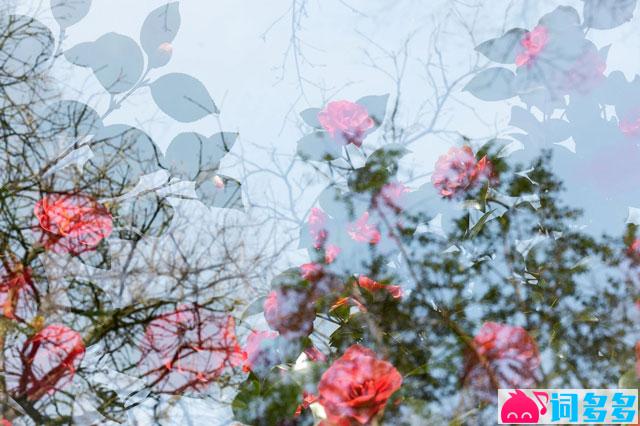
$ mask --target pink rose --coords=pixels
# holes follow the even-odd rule
[[[292,338],[307,336],[313,331],[314,321],[316,316],[315,309],[315,301],[313,295],[309,292],[303,289],[293,288],[280,288],[270,292],[267,297],[264,303],[264,316],[269,326],[274,330],[278,331],[283,337]]]
[[[368,223],[369,217],[369,212],[364,212],[356,221],[348,225],[347,233],[352,240],[362,243],[376,244],[380,243],[381,235],[376,226]]]
[[[243,353],[236,339],[234,318],[228,315],[214,314],[196,305],[187,305],[179,308],[172,312],[157,317],[147,326],[141,346],[141,370],[157,391],[165,393],[178,394],[190,389],[202,389],[216,379],[227,369],[243,365]]]
[[[549,39],[548,32],[546,28],[542,26],[537,26],[531,31],[526,33],[521,41],[521,45],[524,47],[524,51],[517,55],[515,62],[518,67],[531,63],[541,52],[543,50]]]
[[[318,113],[318,119],[323,128],[335,139],[344,144],[352,143],[360,148],[366,132],[372,128],[375,123],[364,106],[345,100],[328,103],[324,110]]]
[[[307,356],[309,360],[313,361],[326,362],[327,358],[327,356],[323,353],[316,347],[314,346],[310,346],[312,347],[306,348],[304,352]]]
[[[341,251],[340,247],[337,246],[332,244],[329,244],[325,249],[325,263],[328,264],[332,263],[337,257]]]
[[[244,349],[245,359],[243,370],[246,372],[250,371],[256,368],[269,367],[277,363],[275,351],[273,343],[278,336],[278,333],[273,331],[252,331],[248,338]]]
[[[102,240],[111,234],[113,225],[111,216],[107,209],[96,201],[89,197],[81,194],[52,194],[46,196],[36,203],[34,212],[45,235],[44,247],[51,248],[57,252],[69,253],[75,255],[94,249]]]
[[[377,197],[377,202],[379,203],[378,199],[380,199],[389,207],[397,211],[402,210],[402,201],[404,197],[410,190],[406,186],[399,182],[391,182],[384,185],[381,189]]]
[[[635,261],[639,261],[640,259],[640,239],[636,238],[627,249],[627,254]]]
[[[323,266],[317,263],[307,263],[300,266],[301,277],[305,280],[315,282],[321,279],[324,275]]]
[[[589,50],[578,58],[572,67],[565,72],[564,80],[562,86],[567,89],[571,90],[575,90],[581,93],[586,94],[592,90],[605,80],[604,72],[606,69],[606,62],[596,50]]]
[[[496,398],[496,385],[500,388],[528,388],[533,387],[537,384],[538,370],[541,362],[537,344],[524,328],[492,322],[485,322],[472,342],[474,350],[468,349],[465,359],[463,381],[465,385],[470,387],[479,393],[481,399],[492,401]]]
[[[432,183],[443,197],[447,198],[451,198],[462,195],[465,191],[471,188],[483,180],[492,180],[493,176],[493,168],[486,156],[477,161],[470,147],[466,146],[461,148],[453,147],[449,149],[447,153],[443,155],[437,160],[434,171],[431,178]]]
[[[328,231],[326,229],[327,215],[319,208],[314,207],[311,210],[308,220],[309,233],[313,242],[313,246],[317,249],[321,248],[326,240],[328,235]]]
[[[622,133],[629,137],[634,136],[639,133],[640,127],[640,118],[634,120],[630,120],[624,119],[620,122],[619,127]]]
[[[71,382],[77,368],[80,364],[85,352],[85,346],[79,333],[63,325],[49,325],[38,332],[27,340],[18,354],[10,353],[7,362],[6,373],[7,387],[13,395],[20,398],[25,397],[32,401],[38,400],[47,394],[51,394],[58,391]]]
[[[619,129],[626,137],[633,138],[640,134],[640,109],[637,109],[626,115],[626,117],[622,118],[619,123]]]
[[[325,248],[325,261],[326,265],[332,263],[341,251],[339,247],[333,244],[329,244],[325,247],[324,246],[329,234],[327,228],[326,230],[328,217],[320,208],[316,207],[312,208],[307,222],[308,224],[309,234],[311,238],[313,247],[317,250]]]
[[[342,425],[361,424],[368,424],[378,413],[382,412],[389,398],[401,387],[402,377],[395,367],[387,361],[379,359],[375,353],[369,349],[356,344],[352,346],[324,372],[318,385],[319,401],[324,408],[330,423]]]

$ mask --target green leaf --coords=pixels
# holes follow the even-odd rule
[[[286,270],[277,275],[272,279],[271,284],[271,289],[277,289],[281,287],[288,287],[297,286],[302,280],[300,273],[300,269],[298,267],[294,267]]]
[[[139,45],[134,40],[127,36],[111,32],[104,35],[93,42],[81,43],[65,51],[64,54],[67,60],[78,66],[91,68],[95,76],[105,90],[112,94],[118,94],[126,92],[134,87],[143,73],[144,61],[143,55]]]
[[[220,162],[226,154],[228,154],[237,140],[238,134],[229,132],[217,133],[209,137],[193,132],[179,133],[172,141],[166,151],[163,163],[173,176],[188,180],[200,180],[201,176],[209,177],[219,168]]]
[[[630,21],[636,8],[637,0],[582,0],[585,2],[583,11],[584,19],[584,25],[591,28],[600,29],[611,29]]]
[[[515,74],[511,71],[505,68],[495,67],[481,71],[474,76],[469,83],[462,89],[469,92],[479,99],[487,101],[498,101],[508,99],[516,95],[515,88]]]
[[[52,14],[60,26],[63,29],[75,24],[84,18],[88,13],[91,6],[92,0],[51,0],[50,5]]]
[[[398,144],[390,144],[375,151],[368,157],[364,166],[353,171],[349,176],[349,187],[356,192],[377,192],[397,173],[398,165],[398,160],[411,151]]]
[[[262,313],[263,311],[263,307],[266,297],[264,296],[255,300],[246,308],[241,317],[243,320],[251,316]]]
[[[489,184],[485,183],[482,188],[479,195],[480,203],[480,208],[481,210],[485,210],[487,202],[488,192],[489,188]]]
[[[347,322],[349,318],[349,314],[351,306],[347,303],[334,309],[329,312],[330,316],[334,318],[343,323]]]
[[[246,381],[239,387],[239,391],[232,403],[232,408],[237,417],[239,417],[237,413],[246,411],[250,406],[253,399],[259,397],[260,393],[260,381],[252,374],[250,374]]]
[[[171,43],[176,36],[181,23],[181,19],[179,11],[179,2],[176,1],[159,7],[152,11],[145,20],[142,27],[140,37],[141,44],[149,59],[149,66],[154,68],[165,65],[169,60],[171,56],[171,51],[165,51],[160,47],[165,43]]]
[[[632,369],[624,373],[620,378],[618,384],[618,388],[623,389],[636,389],[640,388],[640,380],[637,375],[635,368]]]
[[[389,95],[385,94],[386,95],[374,95],[366,96],[356,101],[356,103],[365,107],[370,117],[374,120],[375,124],[374,128],[377,128],[384,120],[386,113],[387,106]]]
[[[485,41],[476,47],[476,51],[480,52],[489,59],[495,62],[507,64],[511,64],[515,63],[516,57],[519,52],[523,50],[520,42],[528,31],[520,28],[515,28],[510,30],[500,37]]]
[[[364,331],[362,321],[358,313],[350,317],[349,322],[346,323],[337,328],[331,335],[329,341],[329,345],[340,350],[360,341],[364,335]]]
[[[200,200],[209,207],[224,208],[229,208],[243,210],[244,208],[241,194],[241,183],[232,178],[220,175],[216,175],[198,184],[196,188],[196,192]]]
[[[492,209],[484,214],[475,224],[472,228],[468,231],[467,238],[470,239],[476,236],[482,229],[487,221],[490,219],[491,215],[495,210],[496,209]]]
[[[321,131],[317,131],[300,139],[297,144],[297,152],[304,160],[321,161],[329,161],[338,158],[342,151],[342,146],[336,141],[331,138],[328,133]]]
[[[314,128],[318,129],[322,129],[322,126],[318,119],[318,114],[322,111],[318,108],[309,108],[299,113],[304,122],[308,125]]]
[[[424,364],[420,366],[419,366],[405,374],[405,377],[413,376],[418,375],[425,375],[429,374],[429,368],[428,364]]]
[[[276,370],[261,382],[253,374],[240,386],[238,394],[232,403],[232,408],[236,420],[248,425],[273,425],[280,424],[283,420],[292,418],[294,414],[302,394],[302,388],[286,376],[282,376]]]
[[[159,78],[150,85],[152,97],[160,109],[168,115],[180,122],[188,123],[197,121],[209,115],[219,113],[218,109],[205,86],[198,80],[191,76],[181,73],[170,73]]]

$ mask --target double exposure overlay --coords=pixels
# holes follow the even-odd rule
[[[636,0],[430,0],[278,0],[262,1],[0,0],[0,425],[322,425],[489,425],[498,423],[498,389],[633,389],[640,386],[640,63],[640,14]],[[510,403],[524,405],[532,401],[518,390]]]

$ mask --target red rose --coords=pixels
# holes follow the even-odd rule
[[[309,360],[313,361],[326,362],[327,358],[325,354],[320,351],[317,347],[313,346],[309,347],[304,352],[307,356]]]
[[[24,320],[24,312],[26,308],[25,304],[28,302],[27,297],[33,296],[34,288],[31,276],[31,270],[28,268],[24,268],[20,263],[15,266],[8,266],[14,270],[5,271],[3,274],[0,267],[0,304],[4,316],[11,319]],[[8,265],[4,265],[5,270]]]
[[[79,333],[62,325],[50,325],[41,330],[26,341],[18,354],[14,354],[15,360],[11,355],[7,361],[7,369],[6,373],[7,387],[13,395],[19,398],[25,397],[33,401],[37,400],[48,394],[54,393],[72,381],[75,372],[85,354],[85,348],[82,338]]]
[[[492,178],[493,170],[492,166],[486,156],[477,161],[470,147],[466,146],[461,148],[451,147],[448,152],[437,160],[431,180],[433,184],[443,197],[450,198],[460,195],[470,188],[474,187],[478,182]]]
[[[112,217],[106,208],[88,196],[77,194],[51,194],[38,201],[34,208],[34,212],[45,234],[44,246],[58,252],[68,253],[76,255],[95,248],[102,240],[111,234],[113,226]]]
[[[640,239],[636,238],[630,245],[627,250],[627,255],[635,262],[636,262],[640,261]]]
[[[534,387],[538,380],[538,369],[541,362],[537,344],[524,328],[491,322],[486,322],[472,341],[474,349],[467,351],[465,359],[463,383],[476,391],[481,399],[487,401],[493,401],[496,397],[496,387],[503,388],[527,388]]]
[[[242,365],[243,361],[242,352],[236,338],[234,318],[228,315],[216,315],[206,311],[198,306],[183,306],[174,311],[156,318],[147,326],[141,348],[141,367],[151,384],[160,392],[177,394],[189,389],[200,389],[205,387],[222,374],[226,369]]]
[[[324,372],[318,385],[319,401],[324,408],[329,421],[336,424],[347,425],[355,423],[366,424],[382,411],[391,395],[399,389],[402,383],[402,377],[393,365],[386,361],[379,359],[373,351],[359,345],[353,345]]]
[[[403,291],[401,287],[396,285],[385,285],[373,280],[365,275],[360,275],[357,282],[359,286],[373,293],[379,291],[387,291],[394,299],[398,299],[402,297]]]
[[[310,407],[309,406],[317,401],[317,396],[316,396],[305,391],[303,391],[303,400],[301,404],[299,404],[295,412],[294,416],[297,417],[301,415],[304,410],[305,410]]]
[[[330,308],[330,312],[342,306],[348,305],[350,304],[357,307],[360,311],[364,313],[368,312],[368,309],[360,302],[356,298],[350,297],[341,297],[336,300],[334,304]]]
[[[300,271],[301,277],[305,280],[313,282],[320,280],[324,274],[323,266],[320,264],[311,262],[313,263],[308,263],[300,265]]]
[[[245,372],[251,371],[252,369],[264,367],[270,367],[277,363],[277,356],[275,353],[276,350],[273,344],[275,340],[278,336],[278,332],[268,331],[252,331],[247,339],[244,351],[245,357],[245,362],[243,368]]]
[[[360,148],[366,132],[374,126],[374,121],[369,115],[367,110],[364,106],[345,100],[329,103],[318,115],[318,119],[323,128],[334,138],[345,144],[352,143]]]

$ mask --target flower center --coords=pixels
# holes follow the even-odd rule
[[[372,399],[375,394],[375,384],[374,380],[370,379],[361,383],[351,384],[349,392],[349,396],[352,400],[360,397],[369,395]]]

